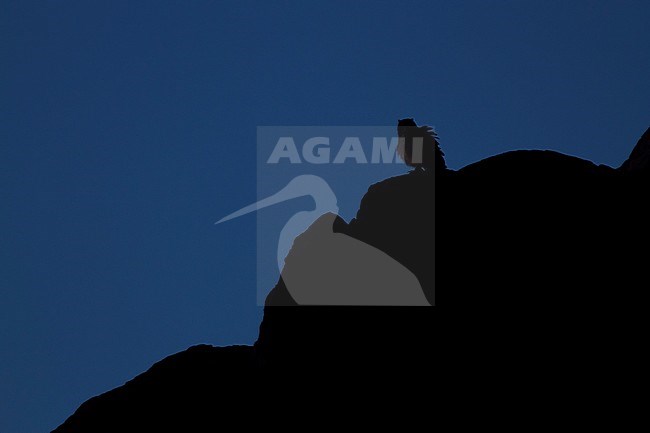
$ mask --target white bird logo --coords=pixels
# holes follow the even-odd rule
[[[311,175],[300,175],[291,180],[281,191],[228,215],[214,224],[219,224],[258,210],[293,199],[305,196],[311,196],[315,203],[315,209],[310,211],[302,211],[297,213],[290,218],[281,231],[278,243],[277,256],[278,269],[281,273],[284,264],[284,260],[288,253],[295,238],[306,230],[321,216],[327,213],[338,214],[338,209],[336,196],[327,182],[319,176]]]
[[[298,212],[290,218],[281,231],[277,253],[278,267],[287,290],[299,305],[429,305],[418,280],[407,268],[384,252],[346,234],[333,232],[333,226],[338,210],[336,196],[325,180],[315,175],[302,175],[295,178],[278,193],[243,208],[219,220],[218,224],[264,208],[296,198],[309,195],[315,200],[315,210]]]

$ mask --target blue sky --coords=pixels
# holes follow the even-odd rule
[[[240,218],[223,230],[213,222],[256,199],[256,126],[261,125],[391,125],[404,116],[437,127],[449,166],[456,168],[496,153],[518,148],[548,148],[618,167],[650,121],[650,34],[650,4],[646,1],[346,1],[275,2],[157,1],[48,1],[36,2],[21,0],[0,3],[0,199],[0,348],[0,432],[46,431],[58,425],[85,399],[123,383],[163,357],[197,343],[221,345],[254,342],[262,312],[256,303],[254,218]]]

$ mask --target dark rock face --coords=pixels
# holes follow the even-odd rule
[[[153,365],[149,370],[116,389],[92,398],[81,405],[77,411],[62,425],[54,431],[59,432],[88,432],[165,431],[169,429],[180,429],[192,426],[196,422],[207,422],[221,400],[226,400],[225,396],[215,399],[213,395],[218,395],[223,391],[228,390],[227,400],[243,402],[250,388],[247,384],[254,382],[254,349],[248,346],[237,346],[220,348],[204,345],[192,347],[183,352],[172,355]],[[239,382],[240,388],[223,384]]]
[[[619,298],[636,285],[626,274],[625,270],[641,259],[634,244],[647,244],[647,234],[638,232],[648,217],[647,205],[641,199],[650,185],[640,177],[552,152],[513,152],[488,159],[436,180],[437,232],[437,277],[446,287],[438,301],[445,303],[444,297],[466,304],[522,307],[540,306],[601,305],[606,299]],[[623,234],[626,228],[635,228],[635,240]]]
[[[623,164],[620,168],[621,172],[637,175],[646,176],[650,175],[650,127],[639,140],[628,159]]]
[[[362,201],[356,218],[351,221],[347,234],[361,240],[385,252],[411,270],[417,277],[430,304],[435,306],[435,291],[434,268],[432,264],[435,260],[435,180],[432,172],[414,173],[388,179],[370,187]]]
[[[430,303],[455,309],[440,320],[436,308],[322,307],[296,306],[281,278],[268,298],[259,338],[253,347],[195,347],[169,357],[125,385],[85,402],[56,432],[149,431],[217,425],[225,418],[236,419],[256,413],[263,425],[265,410],[285,412],[327,406],[321,413],[339,413],[361,401],[376,403],[379,412],[423,403],[399,387],[408,384],[438,394],[460,389],[514,389],[513,396],[528,390],[555,392],[568,384],[586,394],[605,389],[618,394],[616,383],[632,380],[640,355],[641,314],[612,315],[611,309],[639,304],[645,297],[649,211],[647,206],[649,129],[621,169],[614,169],[552,152],[513,152],[486,159],[457,171],[441,170],[435,174],[415,172],[371,185],[353,222],[337,219],[333,229],[379,248],[409,269],[418,279]],[[334,389],[336,401],[324,396]],[[618,381],[606,378],[614,370]]]

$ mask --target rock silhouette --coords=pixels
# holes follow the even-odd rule
[[[429,302],[448,312],[433,308],[297,306],[281,277],[268,297],[258,339],[254,346],[225,347],[197,346],[164,359],[125,385],[87,401],[55,432],[97,432],[205,429],[222,425],[224,418],[260,426],[308,413],[314,421],[349,414],[376,422],[407,409],[413,417],[431,418],[436,404],[421,395],[444,395],[448,399],[462,391],[487,402],[500,392],[517,397],[531,391],[539,398],[551,394],[556,405],[574,403],[559,390],[569,386],[588,398],[610,392],[620,396],[619,384],[635,380],[634,367],[640,364],[642,316],[633,312],[615,316],[611,310],[640,303],[644,299],[647,259],[644,252],[649,244],[647,199],[650,147],[650,128],[618,170],[547,150],[511,152],[483,160],[459,170],[420,170],[371,185],[351,223],[335,218],[333,229],[381,250],[408,269],[417,278]],[[363,413],[360,402],[371,405],[371,413]],[[608,377],[615,370],[616,381]]]

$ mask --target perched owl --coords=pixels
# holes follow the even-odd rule
[[[418,127],[412,118],[398,120],[398,135],[400,138],[397,150],[398,155],[404,160],[406,164],[419,170],[430,171],[438,170],[442,171],[446,170],[446,164],[444,158],[444,154],[440,148],[437,139],[438,137],[432,127],[426,126]]]

